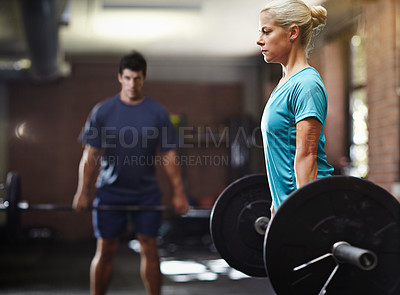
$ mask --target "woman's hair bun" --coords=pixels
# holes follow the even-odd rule
[[[313,28],[316,28],[322,25],[325,25],[327,20],[327,11],[324,7],[317,5],[319,6],[311,6],[310,9],[311,13],[312,21]]]

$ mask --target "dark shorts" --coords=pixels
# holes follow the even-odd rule
[[[137,211],[131,212],[123,211],[93,210],[93,222],[94,234],[96,238],[100,238],[109,239],[122,236],[126,231],[128,222],[132,222],[136,232],[147,236],[156,237],[158,234],[161,223],[161,211]],[[161,193],[159,192],[154,193],[138,197],[133,197],[124,195],[120,195],[102,190],[98,190],[96,197],[93,203],[94,206],[101,205],[120,205],[159,206],[161,202]]]

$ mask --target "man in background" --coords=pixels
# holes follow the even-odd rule
[[[155,174],[155,165],[158,163],[162,165],[173,186],[173,196],[172,201],[176,214],[185,214],[189,208],[188,201],[183,189],[180,170],[176,150],[178,142],[176,132],[165,109],[150,97],[145,96],[142,90],[147,72],[147,64],[145,59],[139,52],[133,52],[121,59],[118,76],[118,80],[121,85],[121,91],[112,97],[96,105],[91,112],[80,138],[85,147],[79,167],[79,180],[72,206],[77,210],[84,210],[92,205],[116,205],[159,206],[161,202],[161,193]],[[119,244],[120,236],[124,233],[128,219],[128,212],[94,210],[93,215],[94,234],[97,239],[97,249],[90,268],[91,295],[105,294],[110,283],[113,270],[113,259]],[[134,224],[136,236],[141,245],[141,277],[149,295],[159,295],[161,288],[160,262],[156,240],[161,222],[161,211],[134,211],[129,213]]]

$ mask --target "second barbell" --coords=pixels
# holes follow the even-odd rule
[[[15,172],[8,172],[5,188],[6,196],[6,200],[0,203],[0,210],[6,211],[7,215],[7,227],[10,232],[13,232],[18,230],[20,222],[20,212],[23,211],[39,210],[52,211],[71,211],[75,210],[72,205],[62,204],[31,204],[26,201],[21,201],[21,178],[19,174]],[[85,211],[99,210],[100,211],[124,211],[128,212],[143,211],[154,211],[167,212],[173,214],[175,213],[173,206],[160,205],[154,206],[124,205],[119,205],[101,204],[96,206],[89,206]],[[209,218],[211,210],[210,209],[196,208],[190,208],[188,212],[179,216],[186,218]]]

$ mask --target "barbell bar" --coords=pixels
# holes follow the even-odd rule
[[[18,231],[20,225],[21,211],[39,210],[50,211],[71,211],[75,210],[72,205],[58,204],[31,204],[26,201],[21,201],[21,178],[19,174],[15,172],[8,172],[5,187],[4,189],[6,193],[7,199],[0,204],[0,211],[6,211],[7,215],[7,229],[10,233],[14,233]],[[129,212],[140,211],[157,211],[174,213],[174,207],[162,205],[154,206],[122,205],[111,205],[101,204],[103,205],[89,206],[85,211],[99,210],[100,211],[125,211]],[[191,207],[189,211],[179,217],[186,218],[209,218],[211,210],[210,209],[196,208]]]
[[[323,255],[308,262],[294,268],[293,271],[297,271],[302,269],[312,264],[322,260],[329,257],[333,257],[337,262],[342,263],[349,263],[353,265],[358,267],[363,270],[371,270],[375,268],[377,264],[377,257],[375,253],[367,250],[352,246],[349,243],[341,241],[334,244],[331,252]]]
[[[375,253],[367,250],[352,246],[346,242],[338,242],[333,245],[332,250],[332,254],[335,259],[339,262],[346,262],[354,265],[358,267],[363,270],[372,270],[376,267],[377,263],[377,257]]]
[[[98,205],[96,206],[90,206],[85,209],[85,211],[90,211],[94,210],[103,211],[125,211],[129,212],[140,211],[154,211],[169,212],[174,213],[175,211],[174,207],[161,205],[157,206],[148,206],[126,205]],[[73,211],[75,210],[72,205],[66,205],[44,204],[30,204],[26,201],[18,202],[18,208],[23,211],[30,210],[37,210],[58,211],[56,210],[65,211]],[[180,215],[181,217],[200,218],[208,218],[210,215],[211,209],[201,209],[192,207],[184,214]],[[0,211],[2,206],[0,204]]]
[[[147,206],[125,205],[99,205],[97,206],[91,206],[87,207],[84,211],[98,210],[101,211],[169,211],[174,212],[174,207],[159,205],[161,206]],[[18,209],[22,211],[36,210],[55,211],[70,211],[75,210],[72,205],[42,204],[31,204],[26,201],[21,201],[17,203]],[[4,201],[0,206],[0,210],[6,210],[10,205],[9,201]]]
[[[394,295],[400,294],[400,204],[390,193],[369,181],[349,176],[332,176],[313,181],[292,193],[271,219],[269,211],[271,198],[265,174],[247,175],[234,182],[223,191],[215,203],[211,213],[210,224],[211,235],[216,249],[229,265],[251,276],[268,276],[273,287],[278,295],[304,294],[311,295],[317,294],[340,295],[367,294]]]
[[[334,276],[337,272],[342,263],[349,263],[365,271],[369,270],[373,270],[377,264],[377,257],[374,252],[356,247],[350,245],[349,243],[341,241],[334,244],[332,248],[332,252],[321,256],[310,261],[306,263],[294,268],[293,271],[298,271],[326,258],[333,257],[336,262],[336,265],[318,294],[321,295],[326,295],[326,290]]]

